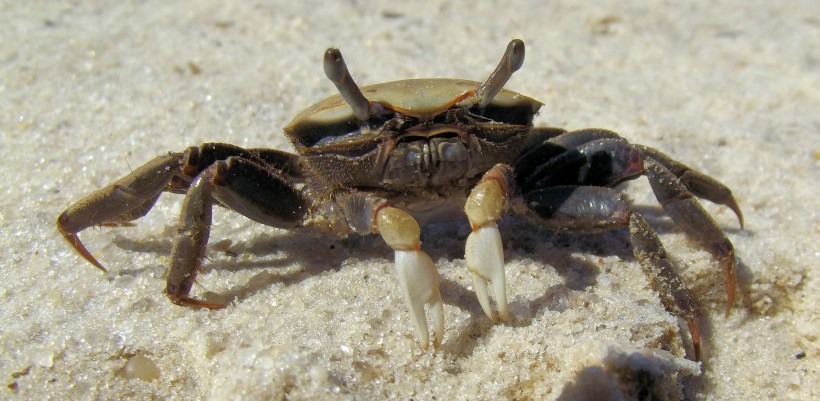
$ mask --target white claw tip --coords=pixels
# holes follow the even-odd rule
[[[439,275],[431,258],[424,251],[402,250],[395,250],[395,262],[398,278],[410,310],[411,317],[414,323],[416,334],[422,348],[427,351],[429,344],[429,332],[424,308],[425,304],[429,305],[433,326],[433,342],[434,348],[438,348],[443,338],[444,330],[444,322],[443,305],[439,289]]]
[[[488,294],[487,282],[492,282],[493,293],[498,309],[498,313],[501,320],[507,320],[509,314],[506,293],[506,285],[505,281],[503,248],[499,231],[496,224],[487,224],[473,231],[467,239],[465,251],[465,260],[472,277],[477,297],[486,315],[491,319],[495,320],[490,305]]]

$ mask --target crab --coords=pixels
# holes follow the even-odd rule
[[[701,338],[697,308],[654,230],[614,186],[624,181],[646,175],[659,202],[679,228],[703,245],[721,264],[726,276],[727,313],[735,298],[736,266],[733,244],[695,198],[701,198],[731,208],[743,228],[742,212],[728,187],[650,147],[632,144],[612,131],[601,129],[570,130],[533,126],[533,119],[543,103],[503,87],[524,62],[525,49],[522,40],[512,40],[495,70],[483,82],[455,79],[411,79],[360,87],[353,80],[339,50],[331,47],[324,54],[324,72],[340,92],[319,102],[298,114],[284,130],[296,150],[295,154],[273,149],[245,149],[225,143],[210,143],[157,157],[111,184],[85,196],[65,210],[57,219],[57,230],[82,257],[104,272],[106,268],[83,246],[78,234],[89,227],[127,224],[147,214],[163,192],[185,195],[173,247],[165,292],[173,303],[192,308],[220,309],[226,305],[191,297],[191,289],[206,253],[214,204],[228,208],[262,224],[307,234],[337,236],[378,234],[394,252],[397,276],[421,348],[440,347],[444,334],[444,312],[435,262],[421,249],[420,225],[466,217],[472,228],[465,245],[465,260],[479,304],[492,321],[509,320],[502,241],[497,222],[506,213],[511,212],[547,229],[587,232],[624,229],[629,231],[633,252],[666,309],[686,321],[695,359],[700,359]],[[428,325],[428,312],[432,325],[432,339]]]

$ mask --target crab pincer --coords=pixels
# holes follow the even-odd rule
[[[489,302],[487,283],[491,281],[499,318],[503,321],[507,320],[509,316],[506,292],[503,247],[499,230],[496,222],[508,207],[508,200],[512,184],[510,167],[499,163],[486,173],[482,179],[471,192],[465,203],[465,212],[471,225],[472,231],[467,239],[465,247],[465,260],[471,275],[477,297],[484,312],[491,319],[496,321]]]
[[[399,281],[409,307],[411,315],[421,347],[426,350],[429,343],[429,333],[424,307],[429,304],[431,317],[433,322],[433,336],[432,340],[434,348],[438,348],[441,343],[444,332],[444,318],[443,305],[439,289],[439,275],[432,260],[427,253],[421,250],[420,235],[420,227],[414,218],[406,212],[400,209],[388,206],[377,210],[377,223],[378,231],[387,244],[395,251],[395,265]]]

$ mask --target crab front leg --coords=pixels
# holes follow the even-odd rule
[[[465,248],[465,261],[470,272],[478,300],[484,312],[491,319],[496,321],[490,305],[488,294],[487,282],[492,282],[494,298],[498,309],[498,315],[501,320],[507,320],[509,315],[506,293],[503,248],[499,231],[496,222],[508,207],[508,201],[512,183],[512,173],[510,167],[499,163],[489,170],[471,192],[465,204],[465,212],[471,224],[472,232],[468,237]]]

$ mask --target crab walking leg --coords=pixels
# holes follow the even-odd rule
[[[700,242],[723,266],[726,276],[726,286],[727,298],[726,315],[730,312],[734,302],[736,285],[736,264],[733,245],[714,221],[677,177],[665,167],[650,157],[645,157],[644,162],[645,173],[660,204],[673,220],[686,234]]]
[[[471,224],[472,232],[468,237],[465,248],[465,261],[470,272],[478,300],[485,313],[490,319],[496,321],[490,305],[488,294],[487,281],[492,282],[494,296],[498,309],[498,313],[501,320],[507,320],[509,315],[506,293],[503,248],[499,231],[496,222],[508,207],[512,172],[508,166],[499,163],[487,172],[479,183],[471,192],[465,204],[465,211]]]
[[[521,179],[521,189],[527,189],[544,188],[561,185],[584,185],[609,186],[640,175],[643,170],[642,159],[640,152],[632,148],[627,141],[621,138],[603,138],[584,143],[568,151],[549,159],[538,166]]]
[[[395,264],[399,281],[408,304],[415,328],[416,334],[423,349],[427,350],[429,345],[429,332],[424,308],[425,304],[430,305],[430,313],[433,324],[433,348],[438,348],[441,343],[444,332],[444,322],[443,305],[439,289],[439,276],[433,261],[425,252],[420,250],[420,227],[414,218],[403,210],[388,206],[377,210],[376,221],[377,229],[385,241],[395,252]]]
[[[735,213],[742,230],[744,223],[743,215],[739,206],[730,189],[725,185],[716,180],[673,159],[667,155],[656,149],[641,145],[633,145],[645,155],[649,157],[659,164],[663,166],[678,178],[683,185],[696,196],[710,201],[717,204],[727,206]]]
[[[625,228],[629,229],[633,251],[652,287],[658,292],[666,310],[678,316],[686,321],[691,337],[695,358],[699,360],[701,349],[701,337],[695,304],[675,270],[654,230],[639,214],[631,211],[624,195],[610,188],[590,186],[557,186],[530,192],[514,202],[513,209],[518,213],[544,226],[558,230],[567,229],[584,232]]]
[[[278,228],[293,229],[302,223],[307,208],[306,202],[288,179],[279,171],[270,166],[257,163],[256,161],[233,156],[223,160],[218,160],[196,177],[188,190],[183,204],[178,227],[171,256],[171,264],[167,283],[166,292],[170,300],[177,304],[190,307],[216,309],[225,306],[191,298],[189,294],[197,273],[205,256],[210,230],[213,204],[217,202],[255,221]]]
[[[166,293],[170,300],[177,305],[197,308],[202,307],[213,309],[218,309],[225,306],[190,298],[189,294],[204,257],[209,236],[212,217],[213,197],[212,197],[215,168],[209,168],[199,175],[191,185],[184,200],[180,216],[180,220],[171,253],[171,263],[167,280]]]
[[[218,160],[225,160],[231,157],[239,157],[281,172],[286,176],[296,178],[302,175],[301,167],[297,156],[274,149],[265,149],[255,148],[247,149],[234,145],[223,143],[204,143],[199,146],[193,146],[186,149],[182,154],[182,163],[181,174],[174,179],[169,186],[168,191],[179,194],[185,194],[194,178]]]
[[[83,258],[102,271],[106,271],[102,264],[93,257],[80,240],[78,233],[83,230],[92,226],[121,223],[139,218],[148,212],[154,204],[160,194],[180,171],[182,161],[180,153],[172,153],[151,160],[128,175],[119,179],[112,184],[87,195],[64,211],[57,219],[57,228],[69,243]]]
[[[184,152],[170,153],[153,159],[111,184],[87,195],[66,209],[57,219],[57,229],[69,243],[83,258],[102,271],[106,271],[102,264],[89,252],[79,238],[79,233],[87,228],[94,226],[122,225],[140,218],[147,214],[164,191],[181,194],[186,194],[193,179],[217,160],[222,160],[232,156],[238,156],[283,172],[284,175],[299,179],[303,172],[296,157],[285,152],[272,149],[252,149],[246,150],[236,146],[222,143],[207,143],[197,147],[189,147]]]
[[[695,360],[699,361],[701,357],[701,339],[698,319],[695,312],[696,308],[695,303],[684,286],[680,277],[676,272],[653,228],[649,225],[643,217],[634,212],[629,215],[629,230],[633,247],[633,252],[640,263],[645,274],[659,293],[666,310],[686,320],[691,337]]]

